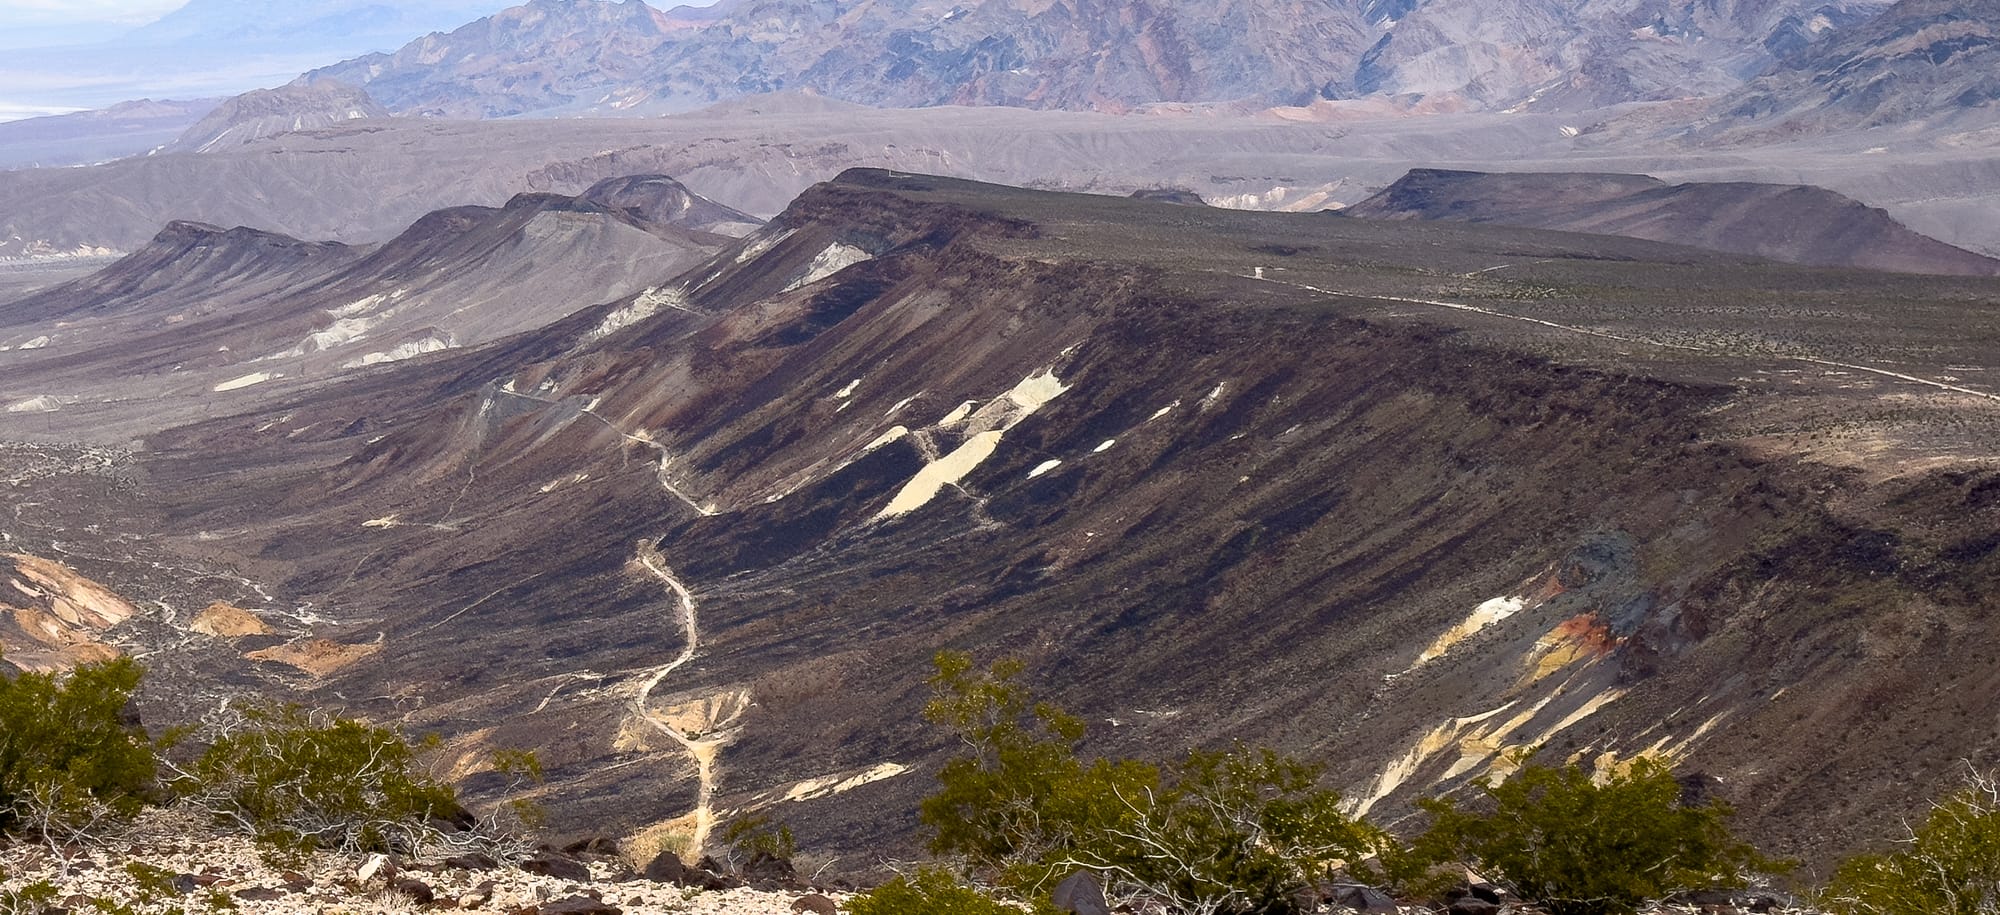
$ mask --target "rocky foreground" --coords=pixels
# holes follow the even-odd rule
[[[500,865],[479,854],[441,855],[400,863],[387,857],[321,853],[288,865],[266,861],[248,838],[215,836],[181,813],[154,810],[118,838],[85,848],[16,844],[0,851],[0,915],[42,915],[50,912],[213,913],[226,911],[251,915],[363,915],[451,910],[500,915],[637,915],[684,912],[693,915],[836,915],[849,893],[811,886],[789,873],[789,866],[736,868],[729,877],[662,859],[641,870],[593,844],[561,852],[545,849],[518,865]],[[1436,907],[1401,904],[1372,889],[1348,887],[1320,900],[1317,911],[1401,915],[1543,915],[1543,910],[1482,886],[1472,893],[1452,893]],[[1641,915],[1820,915],[1782,893],[1695,893],[1642,907]],[[24,894],[39,883],[56,888],[40,900],[28,900]],[[1067,907],[1085,915],[1107,912],[1102,902]]]
[[[18,844],[0,850],[0,913],[19,915],[55,910],[74,912],[110,911],[105,902],[129,906],[135,911],[210,912],[231,911],[248,915],[356,915],[447,909],[503,915],[644,915],[648,913],[697,913],[701,915],[790,915],[795,912],[833,914],[845,893],[816,891],[796,881],[769,875],[759,885],[793,884],[795,889],[755,888],[693,868],[633,868],[617,855],[586,850],[564,853],[545,850],[517,866],[503,866],[479,854],[443,855],[402,863],[379,856],[316,854],[301,861],[282,864],[265,861],[248,838],[213,836],[175,813],[150,813],[120,837],[81,849]],[[21,902],[23,891],[42,883],[55,887],[53,899],[44,907]]]

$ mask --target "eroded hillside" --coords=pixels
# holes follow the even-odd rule
[[[1640,241],[1494,227],[1232,212],[862,171],[812,189],[774,222],[694,271],[538,331],[380,371],[282,403],[152,436],[119,479],[52,506],[35,499],[63,481],[15,486],[10,550],[80,552],[84,523],[143,533],[177,565],[235,577],[180,583],[174,606],[224,599],[281,627],[233,649],[191,636],[204,668],[254,675],[449,735],[476,787],[484,747],[539,747],[561,825],[634,835],[698,834],[735,810],[766,809],[798,825],[806,846],[893,852],[944,744],[917,723],[927,659],[940,646],[1022,656],[1041,687],[1094,723],[1087,751],[1160,754],[1247,738],[1321,758],[1357,805],[1392,823],[1410,798],[1463,784],[1537,745],[1552,759],[1662,755],[1712,777],[1771,849],[1822,860],[1882,833],[1966,759],[1990,759],[1992,614],[1999,533],[1995,282],[1807,269]],[[102,551],[79,569],[114,586],[155,580]]]

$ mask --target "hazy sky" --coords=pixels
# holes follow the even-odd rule
[[[232,95],[253,88],[281,85],[305,71],[370,51],[391,50],[429,30],[454,28],[480,16],[526,0],[202,0],[201,14],[189,20],[198,31],[164,50],[146,51],[146,44],[108,47],[137,29],[189,4],[189,0],[0,0],[0,121],[100,107],[135,98],[194,98]],[[232,22],[233,10],[266,10],[272,22],[309,21],[329,10],[394,5],[400,24],[383,28],[377,15],[359,18],[353,31],[278,33],[279,39],[259,34],[252,47],[233,37],[205,36],[200,31]],[[712,5],[716,0],[646,0],[656,7]]]
[[[100,23],[132,26],[149,22],[184,4],[187,0],[0,0],[0,23],[32,25],[77,25],[89,23]]]
[[[142,25],[184,5],[188,0],[0,0],[0,26],[73,26],[89,24],[106,24],[124,26]],[[654,7],[667,8],[677,5],[710,6],[716,0],[648,0]],[[402,6],[422,6],[422,0],[403,0]]]

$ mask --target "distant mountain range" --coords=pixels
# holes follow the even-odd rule
[[[429,32],[450,29],[503,8],[509,0],[449,0],[399,4],[368,0],[193,0],[151,24],[123,31],[107,30],[95,35],[72,29],[49,33],[45,47],[10,40],[0,62],[0,109],[102,108],[136,98],[220,96],[281,84],[307,69],[352,56],[397,47]]]
[[[1805,49],[1717,103],[1698,134],[1723,137],[1765,134],[1781,137],[1839,129],[1889,126],[1932,117],[1953,118],[1975,109],[1991,109],[2000,95],[2000,0],[1903,0],[1881,16]]]
[[[1579,108],[1730,92],[1783,58],[1884,11],[1890,0],[1779,0],[1769,3],[1719,3],[1697,0],[1567,3],[1550,0],[1226,0],[991,0],[953,3],[925,0],[726,0],[709,9],[661,12],[637,0],[536,0],[449,32],[313,72],[309,77],[357,84],[397,113],[456,117],[675,112],[746,94],[798,89],[872,106],[1001,105],[1051,109],[1121,111],[1159,103],[1242,103],[1263,107],[1369,95],[1420,96],[1434,108]]]

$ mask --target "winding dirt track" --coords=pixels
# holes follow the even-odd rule
[[[686,642],[679,655],[655,671],[641,686],[634,698],[633,712],[684,748],[696,764],[698,780],[696,805],[692,813],[694,828],[691,845],[697,854],[705,847],[715,821],[713,802],[717,782],[716,765],[723,739],[703,739],[682,732],[649,707],[651,694],[672,673],[692,660],[699,648],[700,634],[697,606],[693,593],[665,563],[650,541],[640,541],[637,562],[666,586],[676,599]]]
[[[642,432],[637,434],[626,431],[606,417],[587,407],[580,410],[581,414],[596,420],[628,441],[647,447],[659,453],[660,461],[656,471],[656,478],[664,490],[703,516],[713,516],[719,512],[714,506],[701,502],[686,494],[667,474],[671,456],[665,447]],[[496,393],[544,404],[561,405],[561,401],[499,387]]]
[[[690,662],[699,650],[701,636],[695,596],[690,588],[670,569],[649,538],[640,541],[635,562],[664,584],[674,598],[684,636],[684,647],[676,657],[653,672],[639,688],[633,702],[633,713],[682,746],[696,764],[698,781],[696,806],[691,815],[695,823],[691,846],[699,855],[713,829],[715,819],[713,802],[717,781],[717,762],[724,739],[702,739],[683,732],[649,706],[652,694],[673,672]],[[587,406],[578,411],[602,424],[628,442],[644,445],[660,455],[655,477],[666,492],[702,516],[714,516],[719,510],[684,493],[669,476],[670,452],[644,432],[632,433]],[[494,393],[545,404],[562,405],[562,401],[501,387]],[[553,692],[541,705],[545,708],[554,696]]]

